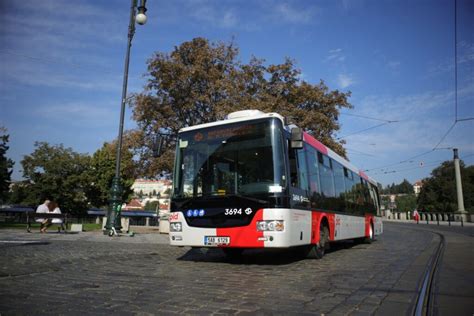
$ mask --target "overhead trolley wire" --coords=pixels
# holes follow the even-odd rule
[[[343,112],[339,114],[342,115],[351,116],[355,117],[364,118],[366,119],[380,121],[388,123],[392,123],[399,122],[398,120],[390,120],[378,118],[373,117],[369,116],[362,115],[349,113]]]
[[[372,170],[377,170],[405,163],[412,163],[413,159],[421,157],[431,153],[437,150],[448,149],[452,149],[452,147],[443,148],[439,148],[440,145],[450,133],[454,128],[458,122],[474,120],[474,117],[468,118],[458,119],[458,77],[457,46],[457,0],[455,0],[454,17],[454,55],[455,59],[454,64],[455,74],[455,78],[454,82],[455,86],[454,115],[455,113],[454,121],[449,128],[443,135],[441,138],[431,150],[422,153],[406,159],[399,162],[375,168],[364,170],[368,172]]]
[[[362,133],[369,130],[374,129],[388,124],[390,123],[386,122],[384,123],[383,123],[373,126],[370,127],[362,130],[356,131],[340,137],[337,137],[336,140],[340,140],[348,137],[351,136]]]

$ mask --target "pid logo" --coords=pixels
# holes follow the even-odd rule
[[[173,221],[178,220],[179,215],[178,212],[175,212],[171,213],[169,217],[169,221]]]

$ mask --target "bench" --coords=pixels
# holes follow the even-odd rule
[[[62,229],[64,233],[65,231],[66,233],[67,221],[67,213],[44,213],[28,212],[26,213],[27,219],[27,232],[31,233],[31,221],[33,221],[38,218],[47,219],[61,219],[62,223],[60,223],[56,224],[61,226],[57,228],[59,233]]]

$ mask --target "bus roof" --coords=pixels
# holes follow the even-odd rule
[[[244,111],[239,111],[231,113],[224,120],[220,120],[215,122],[201,124],[193,126],[183,128],[179,130],[179,133],[204,128],[235,123],[258,119],[275,117],[281,120],[283,125],[285,125],[284,118],[280,114],[276,113],[265,113],[258,110],[242,110]]]

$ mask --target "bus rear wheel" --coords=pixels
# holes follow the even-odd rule
[[[327,226],[321,223],[320,227],[319,242],[315,245],[310,245],[307,252],[306,257],[312,259],[322,259],[329,244],[329,230]]]
[[[375,239],[373,224],[371,223],[369,226],[369,233],[367,237],[363,237],[355,239],[356,242],[358,243],[367,244],[371,244]]]

